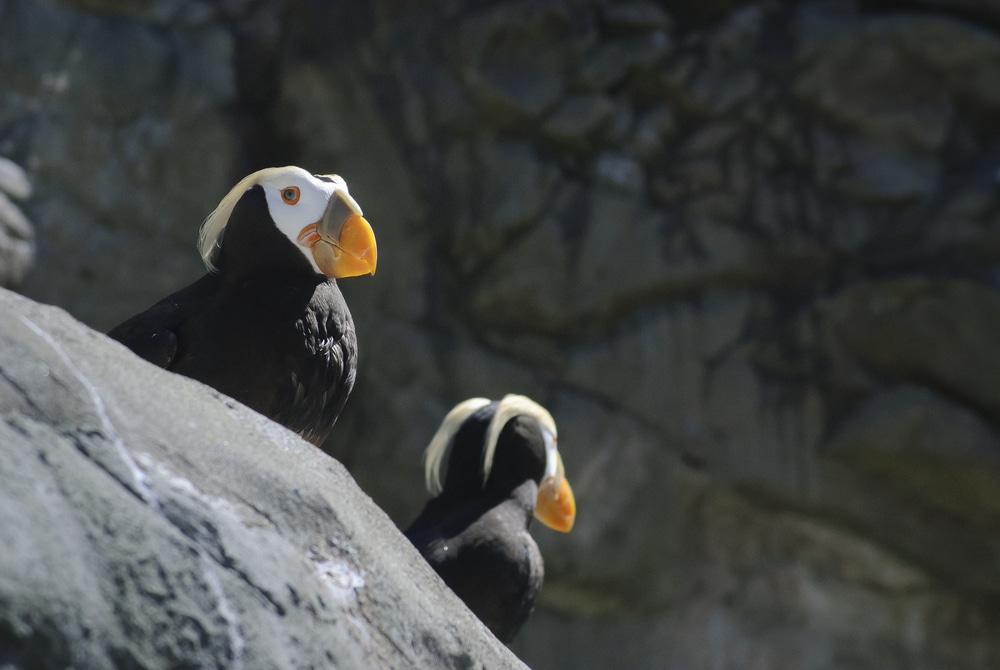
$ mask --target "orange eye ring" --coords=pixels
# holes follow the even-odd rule
[[[300,195],[300,188],[293,186],[282,188],[281,194],[282,200],[287,204],[294,205],[299,201]]]

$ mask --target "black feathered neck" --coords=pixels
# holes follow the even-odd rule
[[[260,184],[250,187],[237,202],[223,233],[217,260],[218,274],[224,283],[239,282],[255,275],[266,274],[295,275],[320,279],[324,276],[317,273],[299,249],[277,227],[271,217],[263,188]]]

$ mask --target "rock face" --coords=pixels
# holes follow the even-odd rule
[[[0,545],[0,660],[8,668],[107,667],[166,668],[396,668],[512,668],[523,667],[448,590],[339,463],[274,423],[197,383],[157,369],[58,310],[0,291]]]
[[[340,282],[357,322],[361,355],[358,383],[327,448],[398,525],[408,524],[424,501],[419,455],[446,411],[465,397],[523,393],[552,409],[579,507],[577,526],[568,537],[536,530],[547,567],[541,605],[513,647],[534,668],[1000,668],[999,381],[1000,306],[996,270],[1000,257],[1000,40],[990,3],[923,0],[682,2],[559,0],[329,2],[154,0],[0,1],[0,154],[27,168],[35,190],[22,209],[36,225],[37,259],[23,292],[105,330],[201,273],[194,245],[198,224],[237,179],[258,167],[291,163],[344,175],[376,230],[384,260],[375,278]]]

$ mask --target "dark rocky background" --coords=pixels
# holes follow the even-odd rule
[[[237,179],[260,166],[291,163],[344,175],[379,237],[379,274],[340,282],[356,319],[362,350],[359,383],[327,448],[399,525],[410,521],[424,501],[418,455],[446,410],[468,396],[524,392],[547,405],[560,425],[562,453],[579,499],[578,526],[568,536],[537,530],[548,572],[541,605],[513,647],[534,668],[1000,668],[1000,191],[1000,4],[988,1],[745,2],[451,1],[433,3],[300,0],[0,0],[0,156],[0,188],[20,203],[0,197],[0,278],[33,299],[62,306],[87,324],[104,330],[202,273],[194,242],[201,219]]]

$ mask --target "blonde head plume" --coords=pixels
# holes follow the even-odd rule
[[[472,414],[482,407],[488,405],[491,401],[485,398],[471,398],[457,405],[447,414],[425,450],[423,458],[426,488],[432,496],[437,496],[443,488],[442,477],[446,454],[451,446],[455,435],[464,421]]]
[[[246,191],[266,178],[276,173],[287,170],[294,166],[266,168],[253,173],[240,180],[227,194],[220,202],[218,206],[207,216],[200,228],[198,244],[199,251],[207,268],[211,272],[216,272],[218,268],[215,264],[215,260],[221,245],[223,235],[236,204]]]

